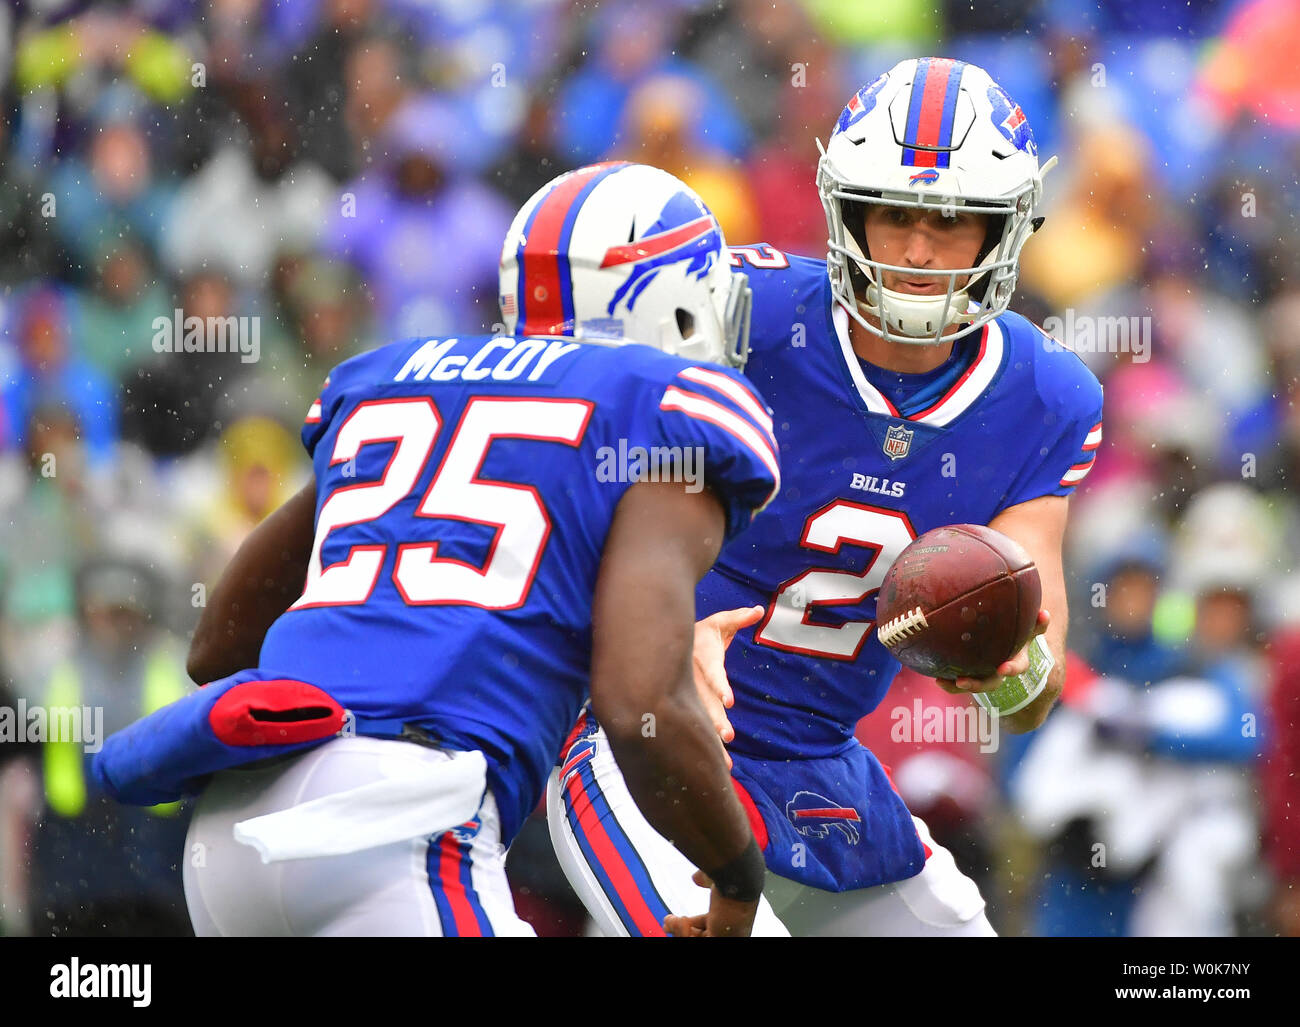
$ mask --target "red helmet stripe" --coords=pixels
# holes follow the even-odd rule
[[[702,217],[675,229],[637,241],[612,247],[606,253],[600,267],[605,268],[621,264],[633,262],[660,255],[702,235],[712,229],[713,223],[709,217]]]
[[[954,69],[955,61],[945,58],[937,58],[929,61],[914,145],[922,147],[936,147],[942,145],[940,138],[945,102],[949,79]],[[914,167],[936,167],[938,154],[934,151],[918,150]]]
[[[583,168],[565,178],[542,199],[532,218],[521,255],[519,289],[523,294],[526,320],[519,330],[521,335],[552,334],[562,330],[564,319],[561,272],[558,248],[564,224],[571,205],[589,182],[607,168],[608,163]]]

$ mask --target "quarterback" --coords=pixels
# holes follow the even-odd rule
[[[1078,358],[1007,307],[1016,284],[1019,253],[1037,226],[1044,171],[1026,115],[982,69],[952,59],[905,60],[852,96],[822,150],[816,178],[830,230],[826,260],[789,256],[764,244],[732,247],[732,264],[748,273],[754,295],[749,376],[771,404],[782,454],[783,492],[749,532],[729,544],[697,591],[698,610],[709,617],[697,633],[697,674],[716,688],[715,716],[733,762],[733,781],[770,869],[764,895],[792,935],[992,935],[979,890],[906,808],[879,761],[854,739],[854,725],[881,703],[899,666],[875,636],[876,591],[898,552],[925,530],[958,522],[986,524],[1018,541],[1036,561],[1044,586],[1037,636],[988,680],[940,680],[949,693],[992,693],[1008,675],[1025,674],[1033,701],[1003,718],[1003,726],[1020,733],[1040,725],[1061,690],[1067,615],[1061,553],[1070,494],[1090,469],[1101,435],[1101,386]],[[606,934],[662,934],[655,922],[672,913],[677,934],[702,930],[707,877],[640,819],[595,717],[581,721],[549,783],[548,816],[559,861]],[[582,751],[589,787],[576,797],[568,777],[569,753]],[[616,848],[593,843],[593,832],[611,818],[629,843]],[[735,630],[723,673],[721,644]]]

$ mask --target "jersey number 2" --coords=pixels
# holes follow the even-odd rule
[[[529,485],[480,480],[478,476],[492,442],[499,438],[533,439],[575,446],[582,440],[593,406],[581,400],[536,400],[478,397],[469,401],[441,462],[415,511],[415,517],[473,522],[497,529],[482,567],[438,555],[438,542],[406,542],[398,544],[393,576],[396,587],[408,605],[459,604],[501,610],[523,605],[551,530],[550,518],[537,490]],[[373,591],[389,549],[387,544],[354,544],[344,559],[323,568],[321,550],[331,531],[380,519],[412,491],[422,475],[443,423],[432,398],[419,397],[362,402],[354,409],[337,432],[330,466],[353,461],[364,446],[380,443],[396,444],[380,479],[333,490],[320,508],[305,590],[290,610],[364,603]]]
[[[818,606],[860,603],[880,587],[889,567],[916,535],[906,514],[838,499],[810,515],[804,524],[800,547],[834,555],[846,544],[873,549],[864,571],[857,573],[826,569],[810,569],[782,583],[754,637],[758,643],[786,651],[818,657],[849,661],[856,659],[867,636],[875,626],[875,621],[852,621],[833,626],[810,623],[809,614]]]

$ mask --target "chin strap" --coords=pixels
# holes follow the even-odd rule
[[[883,323],[893,332],[916,338],[933,338],[936,343],[942,341],[942,331],[952,325],[968,322],[975,318],[968,312],[969,300],[965,289],[953,293],[927,297],[920,297],[888,290],[871,281],[866,288],[866,306],[869,312]]]

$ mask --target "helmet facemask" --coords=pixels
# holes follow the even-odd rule
[[[854,187],[837,175],[824,151],[818,170],[818,187],[830,229],[827,259],[833,290],[851,316],[868,331],[891,342],[932,345],[953,341],[978,330],[1007,309],[1016,284],[1020,250],[1036,226],[1031,214],[1041,195],[1041,182],[1030,183],[1008,198],[945,197],[913,192],[885,192]],[[986,238],[972,267],[929,269],[886,264],[872,258],[865,243],[865,214],[870,204],[934,211],[948,216],[957,209],[990,217]],[[902,293],[882,287],[886,271],[906,274],[910,278],[935,278],[945,289],[931,296]]]

